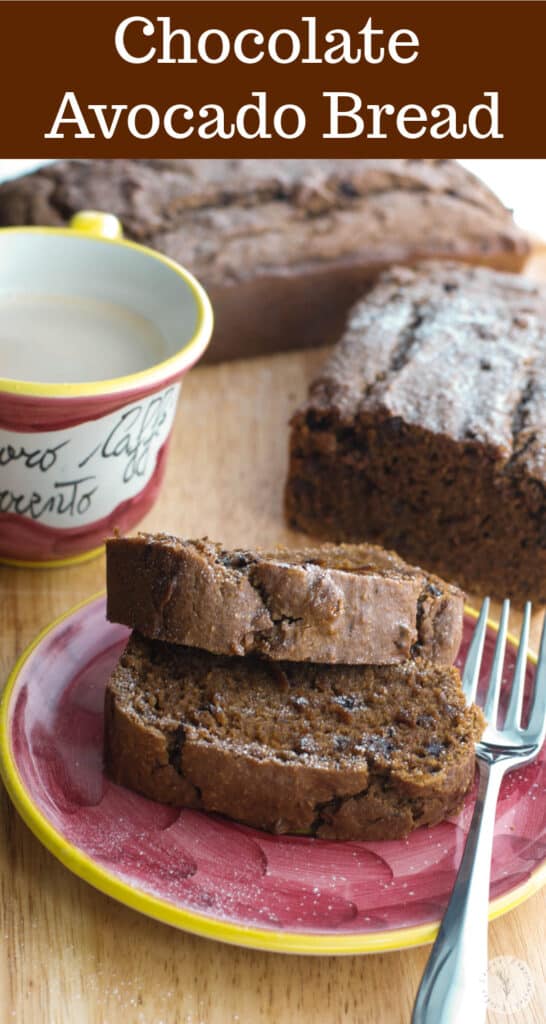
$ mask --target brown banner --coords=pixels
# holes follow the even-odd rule
[[[174,3],[84,2],[5,2],[0,5],[2,60],[0,67],[2,118],[1,157],[361,156],[469,156],[546,157],[543,78],[546,4],[541,2],[439,2],[393,3],[205,2]]]

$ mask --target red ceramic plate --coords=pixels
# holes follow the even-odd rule
[[[470,794],[460,815],[433,828],[421,828],[404,841],[341,843],[297,837],[272,836],[202,812],[174,809],[154,803],[112,783],[102,770],[103,697],[105,684],[129,633],[124,627],[106,623],[104,596],[97,597],[74,609],[47,628],[27,650],[12,673],[3,698],[0,750],[2,774],[9,792],[20,813],[41,841],[69,868],[97,888],[144,913],[178,927],[216,939],[257,948],[287,952],[331,954],[384,951],[432,941],[452,887],[474,803]],[[495,917],[519,904],[546,881],[546,751],[535,763],[506,777],[499,799],[493,856],[490,915]],[[475,616],[466,612],[461,664],[472,630]],[[486,642],[486,662],[490,662],[495,633],[491,625]],[[514,661],[513,646],[507,654],[507,673]]]

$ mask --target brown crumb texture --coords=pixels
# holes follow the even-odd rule
[[[457,671],[420,660],[389,667],[300,665],[292,663],[270,663],[252,658],[229,658],[145,639],[134,633],[107,686],[105,712],[105,762],[112,779],[158,801],[214,811],[267,831],[297,833],[339,839],[401,838],[420,825],[429,825],[458,810],[474,776],[474,745],[485,724],[478,708],[466,708]]]
[[[502,204],[483,184],[453,160],[183,160],[124,160],[60,161],[0,186],[0,225],[31,224],[61,226],[78,210],[91,208],[114,213],[121,219],[127,236],[162,251],[196,273],[209,292],[215,312],[215,333],[205,358],[213,360],[332,342],[341,335],[348,309],[386,266],[431,257],[452,258],[518,272],[530,252],[529,242]]]
[[[546,290],[528,279],[491,270],[430,262],[414,268],[395,268],[385,274],[367,298],[353,309],[345,336],[310,389],[309,401],[292,418],[290,469],[286,496],[288,517],[294,525],[320,537],[338,541],[374,540],[396,548],[402,555],[458,582],[466,589],[544,603],[546,597]]]
[[[207,540],[183,540],[164,534],[140,534],[135,537],[110,539],[107,543],[107,618],[128,625],[149,637],[204,649],[216,654],[253,655],[276,660],[309,661],[320,663],[391,664],[419,655],[450,665],[456,656],[462,633],[463,592],[409,565],[394,553],[369,545],[325,545],[297,550],[278,549],[273,552],[226,549]]]

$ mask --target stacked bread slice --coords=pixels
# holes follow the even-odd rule
[[[459,808],[474,775],[474,745],[484,726],[479,709],[466,706],[454,660],[461,640],[464,595],[456,588],[405,563],[398,556],[371,545],[328,545],[296,551],[228,551],[206,540],[186,541],[163,534],[111,539],[107,546],[108,617],[135,630],[107,686],[105,712],[105,762],[112,779],[158,801],[213,811],[266,830],[341,839],[401,838],[420,825],[433,824]]]

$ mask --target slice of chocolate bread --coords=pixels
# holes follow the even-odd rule
[[[148,640],[134,633],[108,684],[105,701],[105,758],[107,771],[115,781],[158,801],[218,812],[245,824],[280,833],[295,833],[347,840],[396,839],[421,825],[432,825],[458,810],[474,776],[474,745],[484,726],[480,710],[466,707],[457,671],[420,661],[385,667],[324,666],[266,662],[251,658],[229,658]]]
[[[461,583],[466,589],[546,603],[546,290],[523,277],[446,263],[430,263],[387,271],[366,299],[353,309],[345,336],[310,389],[309,401],[293,418],[287,500],[288,517],[293,524],[317,536],[339,541],[377,540],[400,551],[406,557]]]
[[[182,540],[164,534],[152,535],[140,534],[134,537],[107,540],[107,615],[110,620],[129,625],[149,637],[200,648],[218,654],[240,655],[255,654],[265,658],[326,663],[385,664],[400,662],[411,656],[423,655],[434,661],[451,664],[457,653],[462,633],[463,597],[461,591],[404,563],[398,556],[370,545],[324,546],[299,550],[278,550],[272,553],[240,550],[229,551],[207,540]]]
[[[215,331],[205,356],[209,361],[334,342],[342,332],[348,310],[385,266],[430,257],[445,257],[519,271],[531,249],[527,238],[497,198],[455,160],[333,160],[102,160],[58,162],[0,187],[0,224],[63,225],[77,210],[93,208],[114,213],[121,219],[127,236],[158,249],[190,268],[207,288],[215,311]]]

